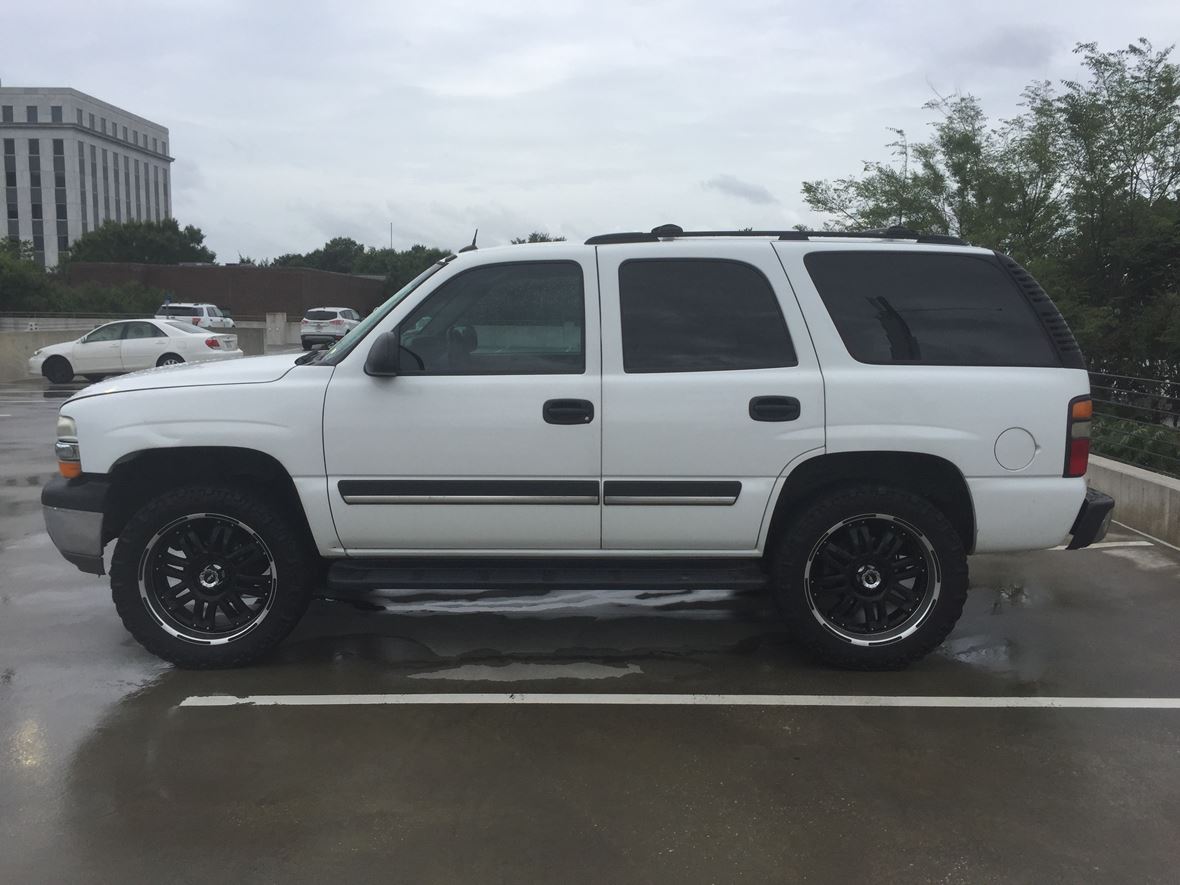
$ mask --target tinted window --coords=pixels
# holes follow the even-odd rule
[[[157,310],[157,315],[162,316],[200,316],[201,312],[199,308],[188,306],[164,305]]]
[[[860,362],[959,365],[1057,366],[1061,365],[1037,317],[1005,271],[993,259],[980,256],[933,252],[826,251],[809,253],[803,260],[850,354]]]
[[[669,260],[629,260],[620,265],[619,278],[624,370],[629,373],[710,371],[796,366],[797,359],[776,297],[766,277],[753,266],[735,261],[687,259]]]
[[[143,322],[132,322],[126,324],[126,331],[124,335],[124,339],[138,339],[162,337],[166,337],[164,332],[151,323]]]
[[[573,262],[537,262],[489,265],[468,271],[443,284],[401,324],[402,370],[405,374],[534,374],[579,373],[584,372],[584,288],[581,267]]]
[[[124,323],[112,323],[98,328],[90,333],[83,339],[84,343],[88,343],[119,340],[122,336],[124,327]]]
[[[337,312],[333,310],[310,310],[305,313],[305,318],[309,320],[331,320],[337,318]]]

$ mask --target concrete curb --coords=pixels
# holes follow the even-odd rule
[[[1087,480],[1091,486],[1114,497],[1116,502],[1113,518],[1123,524],[1175,546],[1180,546],[1180,480],[1099,456],[1091,456]]]

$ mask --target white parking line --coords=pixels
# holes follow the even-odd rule
[[[1097,549],[1108,548],[1153,546],[1152,541],[1144,540],[1128,540],[1126,541],[1106,541],[1093,543],[1082,549]],[[1050,549],[1055,551],[1068,550],[1067,545],[1061,545]]]
[[[1175,551],[1180,552],[1180,547],[1134,528],[1112,519],[1112,523],[1142,536],[1148,539],[1155,544],[1167,547]]]
[[[1180,709],[1180,697],[1055,697],[1003,696],[887,696],[865,695],[768,695],[580,693],[408,693],[404,694],[332,694],[231,696],[227,695],[191,696],[180,702],[181,707],[265,706],[440,705],[511,705],[706,706],[823,707],[1111,709]]]

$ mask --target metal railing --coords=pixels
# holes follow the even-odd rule
[[[1092,437],[1092,450],[1097,454],[1167,475],[1180,477],[1180,381],[1091,371],[1091,387],[1094,406],[1094,423]]]

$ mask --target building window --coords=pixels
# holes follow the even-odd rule
[[[162,171],[163,187],[164,213],[165,217],[171,217],[170,204],[169,181],[169,170],[166,166]]]
[[[131,205],[132,207],[131,193],[130,158],[124,153],[123,162],[123,174],[124,182],[125,202],[128,220],[131,220]]]
[[[121,197],[119,157],[117,153],[112,151],[115,216],[116,222],[122,222],[122,210]]]
[[[83,116],[83,112],[80,108],[76,110],[76,119],[78,127],[84,124]]]
[[[161,144],[161,151],[164,155],[168,155],[168,150],[167,141],[163,141]]]
[[[153,166],[153,198],[155,219],[157,222],[161,220],[160,207],[159,174],[159,166]]]
[[[87,194],[85,168],[85,151],[83,143],[78,141],[78,168],[80,192],[81,225],[83,234],[89,231],[88,221]]]
[[[91,130],[95,130],[95,116],[92,112],[88,116],[88,126]]]
[[[151,141],[152,141],[152,148],[153,152],[157,152],[158,148],[157,139],[153,137]]]
[[[9,105],[3,105],[0,109],[0,120],[5,123],[10,123],[14,122],[13,115],[13,106]]]
[[[38,123],[38,107],[34,105],[32,106],[27,106],[26,111],[26,121],[29,123]]]
[[[90,160],[91,182],[92,186],[91,191],[91,202],[94,226],[97,228],[101,222],[99,212],[97,150],[94,145],[90,145]]]
[[[106,118],[100,117],[100,130],[103,134],[107,134],[107,122]]]
[[[16,172],[15,139],[5,138],[3,142],[3,160],[5,173],[6,197],[7,234],[9,238],[19,239],[19,215],[17,199],[17,190],[15,186]]]
[[[108,151],[103,148],[102,153],[103,199],[103,221],[111,219],[110,204],[110,185],[108,155]]]
[[[121,130],[121,137],[124,142],[128,139],[128,130],[126,126],[123,126]]]
[[[132,130],[132,139],[134,144],[138,145],[139,139],[139,134],[137,130]]]
[[[56,105],[50,107],[51,113],[51,122],[56,123],[63,123],[63,110],[62,106]]]
[[[142,220],[142,204],[141,187],[140,162],[137,158],[134,162],[134,180],[136,220]]]

